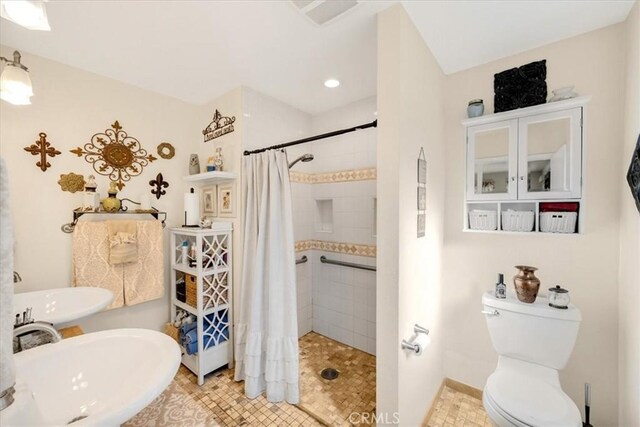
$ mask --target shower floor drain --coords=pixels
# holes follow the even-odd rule
[[[326,368],[321,371],[321,377],[328,380],[332,380],[336,379],[339,375],[339,373],[336,369],[332,368]]]

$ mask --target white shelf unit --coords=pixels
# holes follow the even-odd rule
[[[186,183],[196,186],[201,186],[214,185],[226,182],[234,181],[237,177],[237,173],[233,172],[221,171],[211,171],[192,175],[184,176],[183,179]]]
[[[197,352],[189,355],[182,345],[182,363],[198,377],[198,384],[203,385],[205,375],[225,365],[233,366],[233,326],[232,297],[233,293],[232,222],[215,222],[211,229],[193,228],[171,228],[172,263],[171,280],[171,321],[175,320],[177,308],[185,311],[197,317]],[[176,284],[180,278],[186,279],[186,275],[195,276],[197,285],[196,308],[177,299]],[[197,248],[195,267],[190,267],[187,260],[182,260],[182,244],[187,241],[189,249],[194,242]]]
[[[476,233],[576,235],[585,233],[585,160],[586,136],[585,132],[586,106],[590,99],[589,95],[570,99],[463,120],[462,124],[466,129],[466,168],[463,231]],[[553,233],[540,231],[540,206],[545,203],[578,203],[576,230],[569,233]],[[502,213],[509,209],[519,212],[534,211],[534,225],[531,231],[503,231]],[[497,212],[497,224],[495,230],[470,229],[469,214],[470,210]],[[556,131],[565,122],[561,141],[557,134],[541,132]],[[557,140],[560,148],[544,143]],[[543,181],[544,176],[550,176],[550,183]],[[541,181],[543,186],[548,188],[538,189]],[[536,178],[539,184],[533,184]],[[485,193],[485,185],[489,188]]]

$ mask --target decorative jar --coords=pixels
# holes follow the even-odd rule
[[[535,275],[536,267],[526,266],[516,266],[514,267],[520,271],[514,276],[514,284],[518,300],[524,303],[532,303],[536,300],[540,285],[540,280]]]
[[[570,301],[568,290],[564,289],[559,285],[554,286],[556,287],[549,288],[549,306],[560,309],[568,309]]]
[[[483,100],[481,99],[474,99],[468,102],[467,113],[469,118],[472,118],[482,116],[484,112],[484,107]]]

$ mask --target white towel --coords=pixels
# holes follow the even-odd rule
[[[14,239],[9,199],[8,177],[4,159],[0,159],[0,393],[12,386],[15,382],[15,370],[13,356],[13,275],[13,243]]]

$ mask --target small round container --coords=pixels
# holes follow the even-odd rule
[[[568,290],[564,289],[558,285],[554,287],[549,289],[549,306],[559,309],[567,309],[569,305],[570,301]]]
[[[484,107],[483,100],[481,99],[474,99],[470,101],[469,101],[467,109],[468,117],[471,118],[482,116],[484,112]]]

